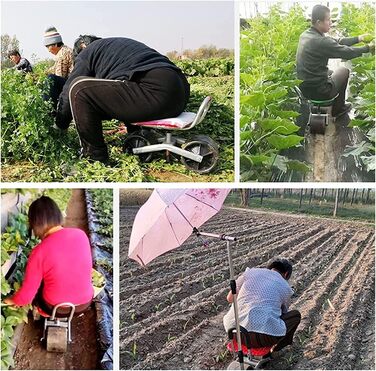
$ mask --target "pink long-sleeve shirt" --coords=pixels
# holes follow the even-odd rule
[[[15,304],[19,306],[30,304],[37,293],[41,283],[43,281],[43,298],[48,304],[55,305],[62,302],[70,302],[77,305],[89,302],[93,296],[93,287],[91,281],[92,260],[91,249],[88,237],[82,230],[75,228],[64,228],[49,235],[39,244],[32,250],[27,263],[24,279],[21,287],[12,298]]]

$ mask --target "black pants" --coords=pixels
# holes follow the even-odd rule
[[[184,75],[178,71],[168,68],[157,68],[148,71],[136,73],[130,81],[122,81],[98,79],[85,77],[79,77],[73,81],[70,87],[69,97],[73,116],[80,138],[84,156],[87,156],[94,160],[106,161],[108,157],[107,149],[102,132],[102,120],[115,119],[123,121],[127,124],[139,121],[147,121],[155,119],[173,117],[179,115],[184,109],[188,101],[190,92],[189,85]]]
[[[59,97],[63,89],[66,79],[60,76],[54,75],[55,74],[51,74],[47,76],[48,85],[49,85],[47,89],[48,90],[48,94],[44,94],[43,99],[46,101],[51,100],[53,104],[54,111],[56,112]]]
[[[43,310],[46,314],[51,315],[53,311],[54,305],[49,304],[43,297],[42,293],[43,291],[43,283],[42,283],[38,290],[37,294],[33,300],[32,305]],[[57,309],[56,313],[56,317],[61,318],[61,317],[65,317],[69,315],[71,310],[71,307],[61,307]],[[84,304],[76,305],[75,306],[75,314],[79,314],[82,313],[87,310],[90,306],[92,301],[89,302]]]
[[[250,342],[254,348],[270,347],[277,344],[274,350],[278,351],[288,345],[292,344],[294,334],[301,320],[300,312],[296,310],[292,310],[282,315],[281,318],[285,323],[287,328],[286,335],[281,337],[273,336],[265,334],[250,332]]]
[[[339,94],[335,100],[333,106],[333,115],[335,115],[340,112],[341,112],[345,104],[345,95],[349,78],[350,70],[344,67],[339,67],[330,77],[325,85],[319,86],[317,87],[305,86],[304,83],[301,85],[301,89],[304,96],[309,99],[323,100],[327,100],[332,98]]]

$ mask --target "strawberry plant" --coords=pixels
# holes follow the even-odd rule
[[[19,213],[10,216],[9,223],[1,237],[1,266],[11,258],[11,254],[16,253],[17,257],[14,265],[9,272],[6,277],[1,272],[1,298],[12,295],[20,286],[23,280],[26,265],[28,257],[32,249],[40,240],[29,236],[28,224],[28,220],[25,209],[22,207]],[[31,306],[18,307],[1,305],[1,368],[6,369],[13,367],[12,350],[12,339],[14,327],[23,322],[27,322],[27,314]],[[2,191],[2,193],[11,193],[28,194],[32,195],[32,200],[43,194],[52,197],[58,205],[61,210],[65,210],[72,191],[65,189],[46,189],[42,190],[36,189],[17,189],[11,190],[7,189]]]
[[[240,46],[241,50],[240,61],[240,114],[241,176],[243,181],[270,181],[274,170],[278,170],[285,173],[295,171],[303,173],[309,170],[308,166],[304,163],[296,160],[290,160],[284,153],[288,150],[300,146],[304,138],[299,132],[300,127],[295,124],[295,120],[299,115],[296,95],[292,88],[300,83],[295,74],[295,57],[300,34],[309,27],[303,9],[300,5],[295,5],[286,13],[281,11],[280,5],[271,7],[267,15],[259,15],[244,22],[240,37]]]
[[[28,234],[27,215],[22,212],[16,215],[12,215],[9,225],[6,229],[1,238],[1,266],[10,258],[10,254],[14,252],[18,252],[15,268],[10,278],[6,279],[1,272],[1,297],[9,296],[20,287],[22,281],[28,255],[33,247],[38,241],[34,238],[29,238]],[[31,306],[20,307],[1,305],[1,369],[7,369],[14,366],[12,355],[12,339],[14,327],[23,322],[27,322],[27,313]]]

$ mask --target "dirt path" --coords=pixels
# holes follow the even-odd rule
[[[54,369],[58,370],[63,369],[99,369],[98,349],[96,329],[96,316],[94,308],[92,307],[82,315],[73,317],[72,326],[72,343],[68,345],[68,349],[66,353],[50,353],[46,351],[45,346],[40,340],[43,333],[43,320],[35,322],[30,316],[28,324],[24,326],[22,332],[15,355],[15,369]],[[78,227],[88,233],[85,199],[83,190],[73,190],[67,207],[64,225],[67,227]]]
[[[344,153],[347,147],[359,145],[362,141],[366,140],[365,136],[357,127],[353,128],[349,127],[350,122],[354,117],[353,111],[338,118],[327,126],[324,135],[318,134],[311,134],[307,125],[309,118],[309,108],[303,105],[303,111],[296,123],[301,127],[299,134],[305,137],[304,146],[287,152],[288,156],[293,159],[304,161],[311,166],[311,171],[306,174],[304,181],[325,182],[374,182],[374,172],[368,172],[358,167],[352,156],[344,157]],[[341,66],[348,67],[351,71],[351,61],[343,62],[339,59],[329,59],[329,69],[334,70]],[[351,94],[349,87],[352,84],[350,79],[347,94],[347,98]]]
[[[243,272],[245,267],[264,266],[274,258],[281,256],[293,261],[294,271],[290,284],[296,289],[291,307],[301,311],[303,319],[298,329],[293,347],[289,347],[268,365],[269,369],[373,369],[374,365],[374,246],[375,237],[374,228],[360,223],[340,223],[336,221],[230,208],[225,208],[201,228],[213,233],[227,233],[237,236],[239,241],[233,245],[235,274]],[[126,255],[132,224],[139,207],[126,207],[123,202],[120,209],[120,320],[120,366],[124,369],[225,369],[232,359],[225,347],[227,339],[222,324],[222,317],[230,309],[225,299],[228,289],[229,271],[225,243],[210,240],[207,248],[194,237],[189,238],[181,247],[156,259],[145,268],[128,259]]]

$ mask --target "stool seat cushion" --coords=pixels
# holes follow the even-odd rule
[[[139,126],[150,127],[160,129],[183,129],[192,124],[197,114],[190,112],[183,112],[177,117],[172,118],[160,119],[149,121],[132,123],[132,125]]]

